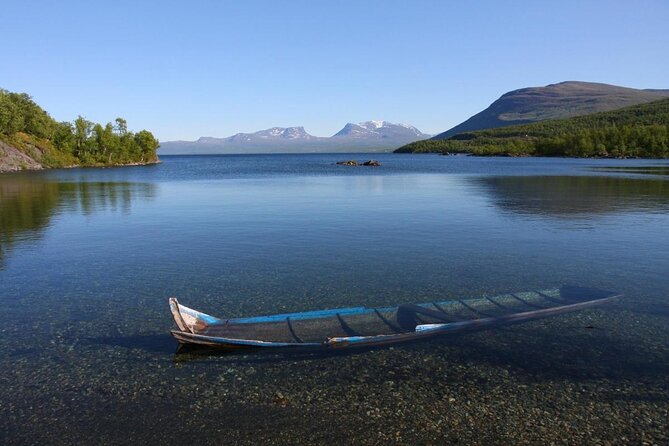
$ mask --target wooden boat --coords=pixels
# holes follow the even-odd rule
[[[170,298],[169,303],[174,320],[178,328],[170,333],[182,344],[199,345],[231,350],[243,348],[332,350],[337,349],[378,346],[457,333],[474,331],[538,319],[584,309],[606,303],[621,295],[613,292],[572,286],[564,286],[558,289],[508,294],[498,296],[404,305],[381,308],[356,307],[231,319],[220,319],[181,305],[176,298]]]

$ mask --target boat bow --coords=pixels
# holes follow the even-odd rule
[[[181,331],[196,334],[206,331],[211,325],[220,324],[222,320],[190,308],[180,304],[176,298],[172,297],[169,300],[170,309],[174,320],[177,326]]]

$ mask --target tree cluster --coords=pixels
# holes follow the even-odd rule
[[[42,145],[46,141],[54,150],[49,157],[53,164],[108,165],[151,162],[157,160],[156,151],[160,143],[147,129],[136,133],[128,131],[126,121],[120,117],[115,120],[115,124],[109,123],[103,125],[89,121],[80,116],[73,122],[57,122],[25,93],[15,93],[0,89],[0,136],[11,138],[22,134],[33,140],[37,139]]]

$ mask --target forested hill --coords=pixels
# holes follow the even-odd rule
[[[117,117],[114,124],[108,123],[104,125],[91,122],[80,116],[73,122],[57,122],[25,93],[15,93],[0,89],[0,172],[30,169],[82,166],[101,166],[154,163],[158,161],[156,153],[159,143],[150,131],[144,130],[135,133],[128,131],[126,120]]]
[[[406,145],[396,150],[397,153],[439,152],[444,153],[471,153],[477,155],[544,156],[593,157],[626,157],[669,158],[669,98],[645,104],[632,106],[609,112],[602,112],[573,118],[549,120],[528,124],[462,133],[456,135],[444,140],[423,140]]]
[[[487,108],[447,131],[433,137],[433,139],[446,139],[459,133],[536,122],[549,119],[564,119],[598,112],[615,110],[624,107],[656,101],[669,96],[669,90],[644,90],[599,83],[575,81],[568,81],[541,87],[529,87],[511,91],[504,94]]]

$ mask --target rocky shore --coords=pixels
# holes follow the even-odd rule
[[[43,165],[19,150],[11,146],[0,140],[0,173],[8,172],[12,172],[24,170],[40,170],[44,168]]]
[[[0,140],[0,173],[7,173],[31,170],[38,170],[49,169],[50,167],[12,146]],[[63,168],[98,167],[113,167],[138,166],[156,164],[161,163],[160,159],[154,161],[140,162],[136,162],[124,164],[111,164],[89,165],[74,165],[66,166]]]

